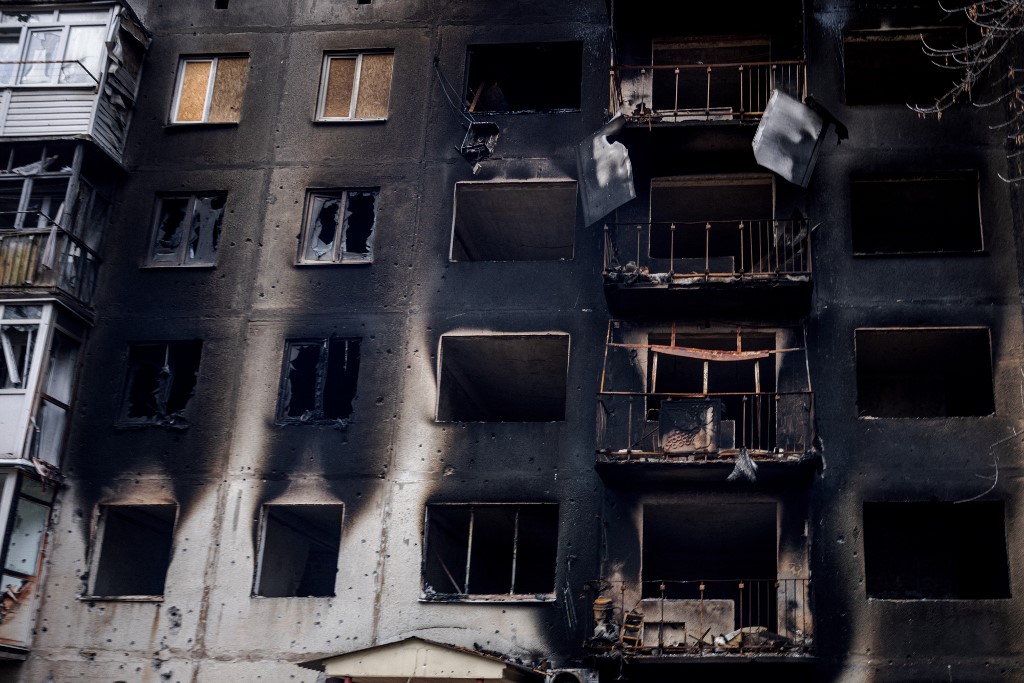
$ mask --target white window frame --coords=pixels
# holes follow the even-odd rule
[[[75,20],[75,13],[70,9],[65,11],[55,10],[20,12],[4,12],[0,17],[0,34],[11,35],[18,31],[18,63],[12,65],[14,69],[9,83],[0,83],[0,87],[37,88],[97,88],[102,74],[89,72],[91,80],[86,82],[72,83],[60,82],[63,64],[57,69],[48,83],[22,83],[30,36],[34,32],[61,29],[60,43],[57,53],[62,61],[66,51],[71,27],[103,27],[108,30],[98,55],[101,66],[107,55],[106,43],[109,39],[112,22],[109,8],[106,22],[100,23],[95,19]],[[39,23],[10,21],[18,13],[40,18]]]
[[[363,56],[388,54],[392,56],[392,80],[394,73],[394,50],[377,50],[325,52],[323,57],[315,121],[324,122],[346,122],[385,121],[388,117],[386,113],[384,117],[359,118],[355,116],[358,100],[362,70]],[[349,115],[342,117],[329,117],[324,114],[327,92],[327,85],[330,72],[330,66],[331,60],[354,59],[356,63],[350,97]],[[393,81],[389,88],[388,109],[390,110],[390,98]]]
[[[302,266],[372,264],[374,258],[374,244],[377,228],[377,220],[379,215],[380,187],[348,187],[344,188],[323,189],[317,188],[307,189],[306,194],[299,251],[296,264]],[[342,202],[334,245],[329,259],[316,260],[306,258],[306,253],[312,236],[313,222],[315,218],[312,214],[313,203],[317,197],[337,198]],[[374,208],[374,224],[367,241],[368,252],[366,256],[344,256],[353,253],[346,250],[348,242],[348,232],[345,226],[345,215],[347,211],[350,193],[367,193],[375,195]]]
[[[210,122],[209,118],[217,76],[218,65],[221,59],[235,59],[244,58],[248,61],[250,55],[242,54],[224,54],[213,56],[198,56],[180,57],[178,65],[178,71],[175,82],[175,88],[168,120],[173,125],[237,125],[239,121],[220,121]],[[178,113],[182,89],[184,82],[186,67],[188,63],[211,63],[211,68],[208,80],[202,116],[200,121],[180,121],[176,118]]]
[[[225,200],[225,206],[222,210],[221,223],[221,232],[223,232],[223,220],[226,213],[226,192],[220,191],[198,192],[167,193],[158,195],[150,228],[150,236],[144,260],[143,268],[210,268],[216,266],[216,249],[211,259],[190,261],[187,257],[188,251],[188,244],[191,237],[197,201],[201,198],[220,194]],[[188,198],[187,211],[187,229],[183,235],[181,244],[178,249],[178,257],[176,261],[156,261],[153,257],[158,237],[159,227],[165,201],[170,200]]]

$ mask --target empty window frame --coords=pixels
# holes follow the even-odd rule
[[[101,76],[101,61],[104,55],[111,10],[104,8],[83,10],[56,10],[5,12],[0,18],[0,85],[63,85],[96,86]]]
[[[156,208],[151,242],[146,261],[146,266],[214,266],[223,222],[227,194],[220,192],[206,193],[165,195],[158,198]]]
[[[965,42],[965,31],[958,27],[925,27],[927,28],[866,30],[847,32],[844,36],[844,60],[846,103],[852,105],[881,105],[932,104],[951,88],[950,69],[936,63],[923,52],[925,44],[934,49],[947,49]]]
[[[864,328],[855,331],[858,414],[863,417],[902,418],[919,418],[981,416],[993,414],[994,406],[990,336],[988,328]]]
[[[269,505],[265,507],[261,532],[259,560],[255,582],[254,595],[266,597],[330,597],[335,595],[335,580],[337,572],[343,513],[343,505]]]
[[[308,190],[306,196],[304,226],[299,258],[299,264],[360,263],[370,263],[373,259],[373,245],[379,192],[377,188],[336,190]]]
[[[121,417],[121,423],[180,425],[185,425],[184,412],[194,392],[200,360],[202,342],[197,340],[130,344],[129,348],[128,367]]]
[[[885,599],[958,599],[965,600],[1010,598],[1003,501],[976,501],[958,504],[947,502],[868,502],[864,504],[864,547],[867,597]]]
[[[855,175],[851,177],[851,216],[854,253],[861,255],[916,254],[951,252],[975,252],[983,249],[977,172],[967,171],[916,175]]]
[[[50,346],[34,419],[35,425],[31,439],[31,456],[57,466],[63,452],[63,446],[70,417],[76,382],[79,355],[84,337],[84,329],[80,324],[58,310],[50,341]]]
[[[321,339],[289,340],[286,344],[277,418],[278,423],[301,423],[334,422],[345,420],[351,416],[356,392],[360,358],[360,339],[329,338]]]
[[[437,421],[524,422],[564,421],[567,368],[569,355],[569,334],[493,334],[489,335],[445,335],[440,339],[440,374]]]
[[[530,181],[526,182],[461,182],[456,184],[454,225],[450,259],[454,261],[512,261],[567,260],[572,258],[576,223],[576,181]]]
[[[523,43],[476,45],[468,47],[465,104],[468,111],[499,113],[577,111],[581,105],[582,64],[582,42]]]
[[[43,543],[56,490],[24,475],[9,474],[2,475],[0,488],[17,485],[8,515],[2,550],[2,573],[0,580],[0,591],[16,596],[38,574]]]
[[[248,73],[249,57],[244,55],[184,58],[180,61],[172,108],[171,122],[176,124],[187,123],[235,123],[240,121],[240,114]]]
[[[107,505],[100,508],[95,541],[90,595],[97,597],[158,597],[163,595],[167,571],[171,560],[173,535],[178,506],[167,504],[145,504],[141,505]]]
[[[316,118],[321,121],[374,121],[387,119],[392,80],[394,52],[329,53],[324,55]]]
[[[13,392],[22,393],[27,390],[43,315],[43,307],[33,305],[5,305],[0,307],[0,374],[0,392]]]
[[[432,505],[427,508],[425,551],[423,566],[424,595],[429,599],[492,598],[553,599],[558,539],[558,504],[480,504],[476,505]]]

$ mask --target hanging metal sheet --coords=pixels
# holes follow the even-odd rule
[[[633,181],[631,164],[627,149],[621,142],[610,142],[608,138],[621,130],[625,122],[622,116],[617,116],[579,144],[577,150],[577,163],[580,192],[585,224],[591,225],[636,196]]]

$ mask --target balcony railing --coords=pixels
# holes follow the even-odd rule
[[[777,89],[801,100],[806,96],[806,64],[802,61],[778,61],[772,62],[638,66],[622,66],[612,69],[610,83],[610,102],[612,111],[624,108],[627,117],[634,120],[675,122],[692,121],[731,120],[761,117],[772,91]]]
[[[24,60],[22,61],[0,61],[0,87],[15,85],[33,86],[46,85],[99,85],[99,78],[89,70],[81,60]]]
[[[641,274],[666,274],[671,277],[682,278],[686,277],[764,279],[791,276],[811,276],[811,250],[808,221],[804,219],[761,219],[738,221],[615,223],[605,224],[604,272],[606,277],[614,273],[613,279],[628,281],[633,273],[638,279]]]
[[[100,260],[97,254],[82,241],[47,217],[43,216],[51,227],[19,230],[0,230],[0,288],[58,290],[70,296],[82,304],[91,305]],[[29,212],[35,215],[43,215],[36,212]]]
[[[677,394],[617,392],[598,393],[596,452],[607,461],[641,460],[646,461],[678,462],[732,458],[742,451],[757,459],[797,459],[812,450],[813,396],[812,391],[737,393]]]
[[[813,620],[811,606],[810,581],[801,577],[757,580],[678,580],[644,581],[642,585],[645,597],[631,605],[624,600],[625,591],[608,591],[614,597],[600,598],[594,602],[592,630],[595,636],[586,642],[589,650],[598,653],[619,648],[626,655],[698,655],[809,654],[813,645]]]

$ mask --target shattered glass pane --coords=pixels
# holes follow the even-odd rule
[[[8,305],[3,307],[3,319],[30,320],[37,320],[42,318],[42,307],[33,305]]]
[[[15,64],[19,59],[19,46],[20,32],[14,32],[4,31],[0,36],[0,85],[9,85],[13,83],[17,65]]]
[[[31,362],[37,331],[37,325],[5,325],[0,328],[0,389],[25,389],[31,367]]]
[[[303,260],[315,262],[335,260],[335,244],[337,240],[340,215],[341,195],[312,195],[310,207],[307,245]]]
[[[98,82],[100,74],[100,59],[106,34],[106,26],[76,26],[70,27],[65,52],[65,61],[61,64],[59,83],[76,83],[89,84]]]
[[[317,407],[317,389],[319,382],[318,374],[323,343],[293,343],[288,345],[287,354],[288,358],[281,399],[281,418],[297,418],[304,420],[315,419]]]
[[[325,419],[343,419],[349,417],[354,409],[352,403],[356,393],[356,389],[360,355],[359,340],[331,340],[328,353],[328,364],[324,386],[323,405],[322,413]]]
[[[37,179],[32,182],[31,191],[23,221],[23,228],[29,229],[34,228],[42,229],[51,227],[51,222],[57,222],[57,216],[64,201],[67,192],[68,178],[44,180]],[[60,224],[69,222],[62,218]]]
[[[226,198],[224,194],[215,194],[196,197],[193,210],[192,226],[186,258],[187,263],[198,264],[210,264],[214,262],[220,236]]]
[[[186,219],[191,198],[185,197],[166,197],[161,201],[160,216],[156,231],[155,241],[151,256],[151,261],[156,263],[169,262],[177,263],[179,259],[179,250],[182,244],[187,226]]]
[[[344,237],[344,245],[343,258],[356,258],[369,259],[372,255],[372,248],[371,244],[375,221],[375,204],[377,196],[377,192],[349,192],[343,227]]]
[[[168,343],[135,345],[130,349],[125,412],[125,419],[139,421],[157,420],[169,424],[177,421],[194,392],[201,351],[201,341],[182,341]]]
[[[57,62],[59,58],[58,50],[60,46],[62,29],[43,29],[30,31],[25,56],[25,63],[22,68],[20,83],[25,84],[36,84],[52,82],[59,66]]]

